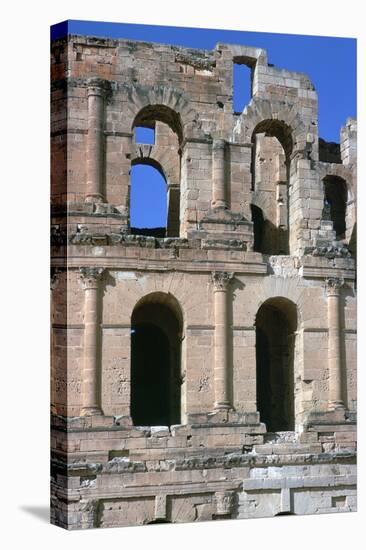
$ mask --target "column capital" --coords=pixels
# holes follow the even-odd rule
[[[232,513],[234,508],[235,500],[235,495],[236,497],[235,491],[231,490],[227,490],[223,491],[219,491],[215,493],[216,507],[217,511],[217,515],[227,515]]]
[[[234,277],[234,273],[232,272],[224,272],[214,271],[211,275],[212,281],[214,285],[214,291],[226,291],[228,287],[229,284]]]
[[[93,95],[103,96],[107,93],[111,91],[111,86],[110,81],[104,79],[93,77],[94,78],[89,78],[87,81],[87,90],[88,96]]]
[[[326,288],[328,297],[329,296],[334,296],[339,295],[341,287],[343,286],[344,282],[345,281],[341,278],[337,277],[330,277],[325,280]]]
[[[103,267],[80,267],[79,270],[81,283],[84,290],[95,288],[98,286],[98,282],[101,278],[105,270]]]

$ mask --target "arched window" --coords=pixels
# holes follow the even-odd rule
[[[289,254],[289,199],[288,190],[290,167],[290,158],[293,147],[291,129],[283,122],[271,119],[260,122],[254,130],[252,137],[253,148],[251,169],[252,173],[252,204],[259,209],[258,211],[252,209],[254,229],[261,232],[261,238],[254,237],[257,246],[256,250],[265,254]],[[264,222],[259,226],[255,217],[260,211]],[[260,248],[257,247],[260,240]]]
[[[130,224],[132,233],[148,234],[158,237],[179,237],[180,225],[180,190],[181,144],[183,137],[181,121],[179,115],[169,107],[162,105],[147,105],[137,114],[132,125],[136,150],[136,157],[132,159],[130,205]],[[157,169],[164,179],[165,185],[157,183],[159,180],[158,176],[151,167]],[[145,164],[151,166],[142,168],[136,169],[136,164]],[[147,190],[148,181],[156,182],[154,188],[150,186]],[[136,210],[139,205],[139,220],[136,224]]]
[[[131,167],[130,210],[130,218],[131,234],[150,235],[158,237],[165,237],[167,224],[167,188],[165,179],[160,170],[149,164],[137,162]]]
[[[283,298],[275,298],[266,301],[259,309],[256,318],[256,351],[257,385],[257,408],[260,413],[261,422],[265,422],[268,432],[285,431],[294,431],[295,416],[294,401],[294,365],[295,333],[297,325],[297,313],[296,306],[291,302]]]
[[[346,226],[347,187],[346,183],[343,178],[336,176],[327,176],[323,179],[324,191],[324,206],[322,216],[323,220],[331,220],[333,223],[333,227],[336,233],[336,238],[340,240],[345,238]]]
[[[179,308],[171,296],[163,293],[155,293],[146,297],[134,309],[131,321],[131,414],[134,425],[162,425],[167,426],[180,423],[181,417],[181,377],[180,373],[182,320]]]

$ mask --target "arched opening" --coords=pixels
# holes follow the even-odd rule
[[[160,425],[168,426],[181,423],[181,376],[180,372],[182,320],[179,306],[171,296],[163,293],[155,293],[146,297],[138,303],[133,312],[131,322],[131,414],[134,425],[145,425],[149,426]]]
[[[158,237],[165,237],[167,226],[167,189],[166,182],[163,171],[158,164],[151,161],[142,160],[138,160],[133,162],[130,175],[131,179],[130,190],[130,218],[131,234],[148,235]]]
[[[294,396],[295,390],[294,371],[295,334],[297,327],[297,314],[296,305],[284,298],[274,298],[266,301],[259,309],[256,318],[256,348],[257,382],[257,408],[260,413],[261,422],[265,422],[268,432],[285,431],[293,431],[295,423],[295,407]]]
[[[251,166],[252,176],[252,201],[254,206],[261,210],[264,222],[259,227],[258,223],[254,223],[254,232],[261,231],[261,239],[255,237],[255,241],[261,243],[257,251],[267,254],[289,254],[289,187],[290,159],[293,146],[291,128],[283,122],[276,120],[270,119],[263,121],[257,125],[252,134],[252,162]],[[253,215],[253,222],[257,221]]]
[[[168,126],[176,135],[180,146],[183,140],[183,132],[180,114],[169,107],[164,105],[155,104],[153,105],[148,105],[141,109],[135,118],[132,126],[133,128],[138,127],[154,128],[156,121],[158,121]],[[157,135],[157,128],[154,129]]]
[[[324,191],[324,204],[322,216],[322,219],[327,220],[331,220],[333,223],[333,227],[336,233],[337,240],[341,240],[345,238],[346,228],[346,218],[347,196],[347,185],[344,179],[338,176],[327,176],[323,179]]]
[[[181,168],[181,145],[183,138],[183,133],[180,115],[170,108],[163,105],[147,105],[137,114],[132,125],[136,147],[138,151],[138,157],[132,161],[132,165],[145,164],[157,169],[165,181],[164,193],[156,187],[155,192],[150,195],[153,201],[149,199],[148,206],[143,208],[143,220],[148,222],[152,215],[160,213],[159,225],[155,225],[156,232],[151,231],[152,227],[145,222],[138,228],[150,230],[138,233],[164,237],[179,237],[180,225],[180,190]],[[134,202],[133,189],[133,182],[134,170],[131,170],[131,187],[130,212],[132,232],[136,233],[133,221],[133,206]],[[150,169],[149,178],[156,179],[157,175]],[[139,191],[138,196],[144,204],[143,196]],[[158,202],[161,208],[155,208],[154,202]],[[162,204],[164,208],[164,218],[162,218]],[[161,231],[164,226],[166,231]]]

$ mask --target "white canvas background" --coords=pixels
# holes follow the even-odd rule
[[[1,120],[0,266],[0,317],[1,321],[0,370],[0,450],[1,462],[0,493],[1,516],[0,538],[2,548],[63,549],[169,548],[194,550],[198,548],[288,549],[359,548],[364,544],[365,488],[365,403],[366,396],[364,359],[366,354],[364,329],[366,306],[363,299],[365,294],[365,269],[363,209],[366,205],[364,184],[365,180],[365,67],[366,35],[362,2],[355,0],[307,0],[302,2],[284,0],[234,1],[185,0],[181,2],[162,0],[117,1],[75,0],[22,2],[14,1],[1,4]],[[358,370],[360,413],[359,512],[354,514],[229,521],[182,525],[167,525],[73,532],[69,533],[48,524],[47,515],[49,488],[49,318],[48,233],[49,229],[49,26],[66,19],[72,19],[289,33],[358,37],[359,200],[358,205],[359,216],[359,357]]]

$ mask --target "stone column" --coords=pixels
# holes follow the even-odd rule
[[[341,344],[340,317],[339,305],[340,289],[343,284],[343,280],[339,278],[328,278],[326,280],[328,303],[328,357],[329,379],[329,400],[328,405],[329,409],[341,408],[345,407],[342,400],[342,367]]]
[[[234,275],[233,273],[221,272],[212,272],[212,279],[214,286],[214,308],[215,324],[214,347],[214,367],[215,409],[231,409],[229,390],[229,375],[228,352],[228,301],[227,292],[229,284]]]
[[[82,267],[80,270],[85,295],[84,306],[84,360],[82,376],[82,408],[81,415],[84,416],[102,414],[100,403],[100,389],[98,352],[99,328],[98,293],[99,280],[105,268],[87,267]]]
[[[87,146],[87,185],[85,202],[103,202],[103,194],[102,190],[103,186],[104,150],[104,107],[105,85],[103,80],[95,78],[88,81],[88,123]]]
[[[212,176],[213,184],[212,207],[222,207],[227,208],[228,206],[226,196],[225,166],[225,146],[226,144],[224,140],[219,139],[213,141],[212,150]]]

